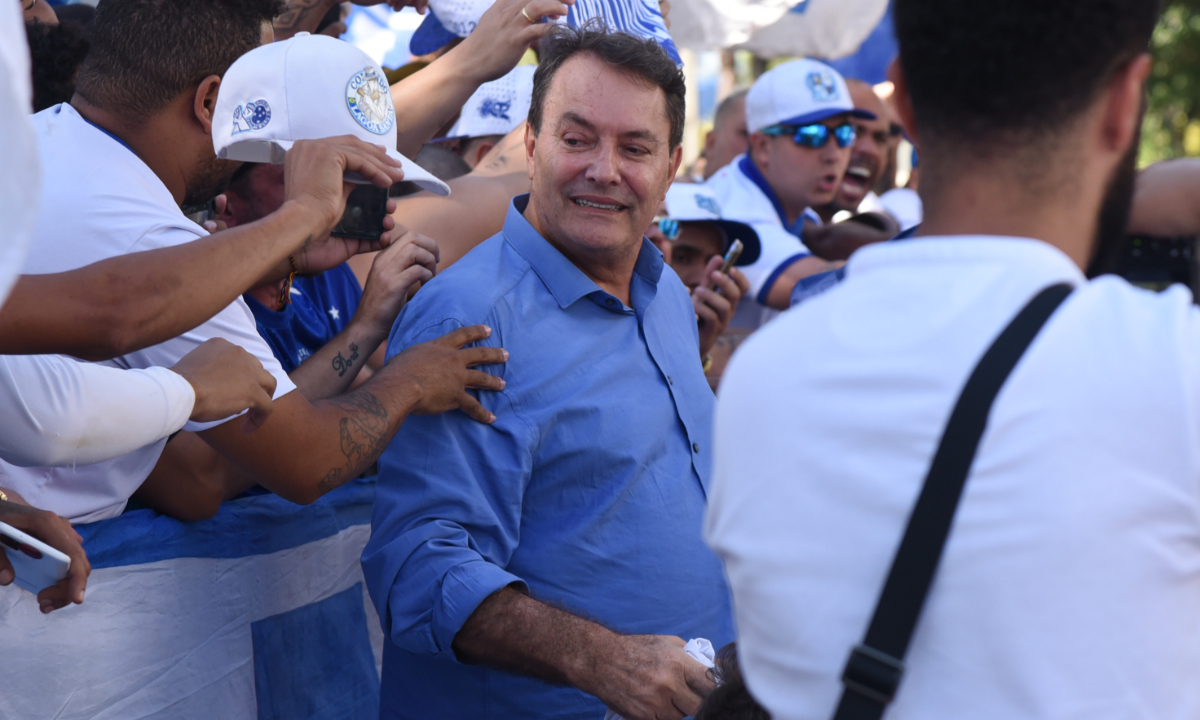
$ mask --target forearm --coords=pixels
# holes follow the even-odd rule
[[[484,80],[477,72],[479,63],[470,61],[471,48],[462,43],[421,70],[405,78],[390,89],[396,108],[414,108],[420,111],[396,113],[397,137],[397,149],[402,154],[412,157],[458,112],[466,101]]]
[[[90,360],[102,360],[122,355],[171,339],[205,322],[247,290],[267,279],[279,279],[289,272],[288,256],[304,246],[321,222],[312,211],[296,203],[289,203],[265,219],[177,246],[118,256],[76,270],[54,274],[22,276],[0,312],[0,354],[68,354]]]
[[[538,678],[550,683],[579,687],[585,677],[597,667],[599,655],[618,638],[617,634],[602,626],[538,601],[509,586],[493,594],[479,605],[455,637],[453,648],[459,660],[469,664],[482,664]]]
[[[334,4],[335,0],[287,0],[286,10],[272,21],[276,41],[287,39],[300,32],[315,33],[321,19]]]
[[[202,520],[215,516],[222,502],[243,492],[254,484],[254,480],[243,471],[220,455],[195,434],[184,432],[169,440],[151,473],[133,496],[159,513],[187,522]]]
[[[791,295],[796,283],[801,279],[819,273],[839,268],[846,263],[838,261],[827,261],[815,256],[808,256],[795,261],[773,284],[767,294],[767,306],[779,310],[785,310],[790,307]]]
[[[382,328],[368,320],[358,321],[357,315],[347,327],[301,364],[290,376],[297,387],[310,401],[322,400],[346,393],[359,373],[386,338],[389,328]]]
[[[299,393],[291,393],[276,400],[274,412],[260,428],[250,435],[240,432],[240,421],[234,420],[202,432],[201,436],[220,453],[234,462],[266,488],[293,502],[307,504],[359,475],[376,461],[420,397],[420,390],[386,367],[358,389],[336,398],[311,403]]]

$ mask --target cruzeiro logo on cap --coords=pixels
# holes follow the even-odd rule
[[[716,200],[712,197],[704,194],[696,193],[695,196],[696,205],[702,209],[707,211],[715,215],[720,216],[721,214],[720,208]]]
[[[374,134],[383,135],[390,131],[394,124],[395,114],[389,88],[385,78],[381,77],[373,67],[367,67],[350,78],[346,91],[346,99],[349,111],[360,125]]]
[[[827,71],[812,71],[807,77],[807,85],[811,91],[815,101],[820,102],[827,102],[834,101],[839,99],[839,94],[837,86],[831,73]]]
[[[245,103],[236,107],[233,114],[233,128],[232,135],[263,129],[268,125],[271,119],[271,111],[269,105],[265,99]]]
[[[499,119],[510,120],[508,113],[512,105],[512,101],[503,100],[499,100],[492,98],[486,98],[481,105],[479,112],[481,117],[494,117]]]

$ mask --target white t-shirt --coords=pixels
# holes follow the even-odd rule
[[[32,106],[29,50],[26,40],[20,8],[8,3],[0,11],[0,306],[4,301],[21,270],[36,220],[40,188],[40,172],[34,131],[29,116]]]
[[[185,218],[162,181],[128,148],[82,118],[68,103],[40,112],[33,117],[43,169],[42,208],[24,272],[33,274],[66,271],[126,253],[178,245],[205,236],[207,231]],[[0,483],[21,493],[30,503],[80,523],[116,516],[153,468],[166,441],[162,439],[111,461],[68,468],[20,468],[0,464]],[[125,368],[169,367],[206,340],[218,336],[239,345],[255,356],[277,381],[276,399],[296,388],[259,335],[250,310],[240,298],[202,325],[172,340],[108,361],[113,366]],[[194,432],[220,423],[188,423],[184,428]],[[160,278],[146,280],[168,283],[173,281],[169,273]]]
[[[771,200],[739,167],[744,155],[740,155],[712,176],[705,184],[713,193],[721,210],[722,218],[750,224],[758,235],[762,252],[754,263],[739,268],[750,283],[750,290],[740,303],[730,326],[755,329],[779,313],[765,305],[766,296],[775,280],[797,257],[811,254],[799,238],[785,229]],[[821,222],[813,213],[806,213],[806,217]]]
[[[1183,287],[1153,295],[1110,275],[1088,283],[1074,264],[1052,245],[1023,238],[946,237],[869,245],[851,256],[845,283],[789,311],[744,343],[723,378],[716,413],[715,458],[705,536],[725,561],[734,597],[741,660],[750,690],[778,720],[830,718],[841,693],[840,675],[852,646],[860,642],[948,416],[969,373],[1000,331],[1040,289],[1063,280],[1078,286],[1036,338],[996,399],[940,567],[907,656],[908,669],[886,719],[1200,718],[1200,313]]]

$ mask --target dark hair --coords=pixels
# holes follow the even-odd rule
[[[63,21],[55,26],[35,21],[26,25],[31,58],[34,112],[38,112],[54,105],[70,101],[75,89],[76,79],[80,65],[88,53],[89,43],[86,30],[80,23]]]
[[[641,79],[651,85],[661,88],[665,92],[667,113],[670,126],[669,146],[672,150],[681,144],[685,119],[685,101],[686,87],[683,74],[657,42],[651,39],[643,39],[624,32],[609,32],[602,18],[594,18],[578,29],[564,25],[555,27],[542,39],[539,54],[539,64],[534,74],[532,96],[528,120],[535,133],[540,131],[545,95],[556,73],[567,60],[578,54],[590,54],[621,72]]]
[[[235,59],[261,44],[262,22],[269,21],[285,9],[284,0],[104,0],[98,6],[91,28],[91,51],[81,67],[76,91],[90,103],[134,122],[160,110],[182,93],[195,87],[208,75],[223,75]]]
[[[923,145],[933,141],[963,147],[1030,146],[1052,140],[1078,117],[1117,70],[1146,50],[1159,13],[1158,0],[1007,0],[1000,2],[977,0],[895,0],[894,21],[901,61]]]
[[[704,701],[700,709],[694,716],[694,720],[770,720],[770,715],[749,693],[745,685],[737,658],[736,643],[729,643],[716,654],[714,672],[718,685]]]

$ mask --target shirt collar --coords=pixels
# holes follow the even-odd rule
[[[561,307],[565,309],[584,297],[598,292],[606,298],[611,297],[535,230],[522,213],[528,205],[529,194],[515,196],[509,207],[502,232],[507,242],[526,260]],[[663,255],[650,241],[643,237],[641,249],[634,270],[635,279],[640,276],[655,289],[663,271]],[[644,295],[636,291],[636,282],[631,290],[631,299],[636,309],[643,304],[639,299]],[[645,305],[654,297],[651,291],[645,299]]]
[[[924,236],[905,242],[886,242],[865,246],[852,255],[845,268],[848,276],[860,275],[878,270],[901,269],[907,264],[927,267],[937,264],[953,264],[966,266],[984,263],[1044,268],[1051,275],[1076,285],[1084,285],[1088,279],[1076,264],[1057,247],[1047,242],[1030,238],[978,235],[965,236]]]
[[[738,168],[751,182],[755,184],[764,195],[771,203],[777,215],[782,226],[790,233],[798,237],[802,237],[802,231],[805,218],[812,214],[820,225],[820,219],[810,208],[806,208],[794,225],[789,225],[786,213],[781,202],[771,186],[748,154],[743,155],[738,163]]]

